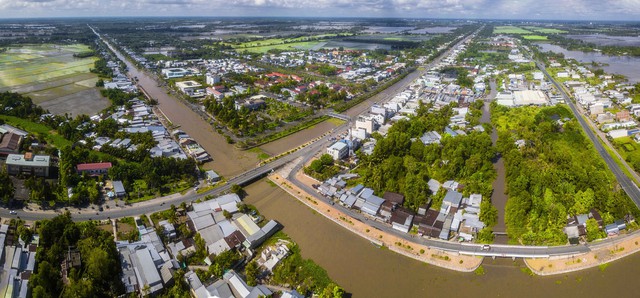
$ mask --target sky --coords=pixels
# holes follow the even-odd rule
[[[0,0],[0,18],[65,17],[151,16],[273,16],[296,17],[400,17],[423,18],[516,19],[573,20],[640,20],[640,0]]]

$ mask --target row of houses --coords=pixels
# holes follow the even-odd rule
[[[430,189],[435,195],[442,187],[447,190],[439,211],[431,208],[431,200],[419,208],[417,213],[404,207],[404,195],[386,191],[381,198],[375,195],[373,189],[358,185],[350,189],[346,188],[345,176],[337,176],[324,182],[316,188],[319,193],[334,200],[345,207],[356,210],[375,219],[390,224],[392,228],[407,234],[415,226],[418,235],[449,240],[453,234],[463,240],[471,241],[476,233],[480,231],[485,226],[479,218],[482,195],[474,194],[466,198],[458,191],[462,186],[454,181],[447,181],[442,184],[432,179],[428,182]]]
[[[28,297],[30,294],[29,285],[29,279],[35,268],[38,241],[39,237],[35,235],[30,243],[24,243],[15,233],[15,231],[10,231],[8,225],[2,224],[0,227],[0,256],[3,271],[1,275],[0,284],[0,294],[4,297]]]

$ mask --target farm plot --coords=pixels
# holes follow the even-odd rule
[[[95,84],[99,78],[89,70],[94,66],[95,57],[83,58],[75,58],[73,54],[89,51],[88,46],[78,44],[76,45],[32,45],[20,47],[12,47],[0,55],[0,92],[9,91],[21,93],[31,97],[34,102],[56,114],[68,113],[73,115],[84,114],[93,114],[107,107],[109,102],[96,91]]]

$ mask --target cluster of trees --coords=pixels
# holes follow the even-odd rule
[[[441,74],[442,73],[448,74],[456,76],[456,84],[460,85],[462,87],[469,88],[473,87],[474,82],[472,78],[468,76],[469,72],[468,70],[462,67],[446,67],[441,70]]]
[[[448,106],[438,111],[429,111],[429,107],[422,105],[418,110],[417,116],[397,122],[389,131],[385,138],[375,135],[378,141],[371,156],[360,154],[361,161],[357,171],[361,177],[363,184],[373,188],[375,192],[381,194],[387,191],[403,193],[405,197],[405,207],[415,210],[428,201],[428,197],[432,195],[427,183],[432,178],[441,182],[448,180],[456,180],[465,185],[464,194],[477,193],[481,194],[486,198],[490,196],[492,190],[491,183],[495,177],[495,171],[492,165],[492,159],[496,156],[490,137],[487,133],[473,132],[465,136],[452,137],[444,134],[440,144],[425,145],[418,139],[426,131],[435,131],[442,133],[448,122],[452,107]],[[437,209],[442,200],[441,196],[434,196],[433,205]]]
[[[286,284],[297,287],[298,292],[306,296],[312,293],[320,294],[324,297],[343,298],[345,294],[343,290],[332,282],[325,270],[311,260],[302,258],[299,247],[295,244],[290,246],[290,255],[286,258],[274,269],[272,279],[275,283],[282,284]]]
[[[113,75],[113,70],[107,66],[107,62],[105,58],[100,58],[94,62],[94,68],[90,69],[91,72],[97,74],[101,77],[111,78]]]
[[[125,105],[125,106],[130,104],[129,101],[141,95],[138,93],[130,93],[123,91],[119,89],[104,89],[100,91],[102,95],[102,96],[106,97],[111,101],[113,105],[120,106]]]
[[[591,144],[584,136],[581,128],[568,109],[564,106],[549,107],[545,108],[527,107],[509,109],[493,104],[492,109],[492,120],[499,133],[497,148],[505,159],[508,200],[505,212],[507,231],[512,241],[529,245],[558,245],[566,243],[566,236],[563,232],[563,228],[566,224],[567,215],[574,215],[586,213],[593,208],[599,210],[606,224],[610,223],[616,218],[621,218],[629,213],[638,216],[639,211],[617,184],[614,178]],[[520,148],[515,145],[515,140],[524,140],[526,145]],[[566,118],[572,119],[561,125],[556,120]],[[591,230],[595,237],[599,234]]]
[[[119,256],[111,233],[99,229],[93,221],[74,223],[69,212],[49,220],[38,221],[38,232],[40,240],[36,256],[37,266],[36,270],[30,277],[29,284],[33,297],[114,297],[124,293],[124,287],[118,277],[121,273]],[[60,264],[64,259],[69,248],[78,250],[81,255],[81,268],[71,268],[68,275],[69,283],[64,285],[61,278]]]
[[[338,91],[329,88],[325,85],[320,85],[303,93],[298,95],[296,100],[301,102],[305,102],[311,105],[316,108],[320,108],[334,104],[344,102],[347,98],[347,93],[342,90]]]
[[[338,174],[340,170],[339,166],[334,165],[334,161],[332,156],[328,154],[323,154],[320,158],[313,161],[309,166],[304,168],[305,174],[309,175],[321,181],[328,179]]]
[[[0,199],[4,204],[8,204],[13,198],[15,192],[15,188],[7,172],[3,169],[1,170],[0,171]]]
[[[113,165],[108,174],[112,180],[121,180],[126,190],[131,191],[136,180],[143,180],[146,184],[148,192],[168,192],[168,185],[175,182],[185,180],[191,183],[197,179],[196,162],[192,159],[178,159],[166,157],[151,157],[147,154],[139,161],[127,161],[80,146],[62,148],[60,152],[61,156],[59,163],[60,179],[60,187],[58,191],[65,202],[69,201],[73,204],[78,204],[94,202],[95,198],[93,188],[96,178],[83,177],[76,172],[76,167],[79,163],[102,162],[111,161]],[[66,186],[74,187],[74,194],[71,199],[66,198]]]
[[[11,92],[7,92],[9,91],[0,93],[0,102],[1,114],[4,115],[12,116],[24,119],[28,119],[34,121],[39,121],[41,115],[47,112],[47,111],[33,103],[30,97],[24,96],[18,93]]]
[[[473,61],[477,61],[483,64],[499,65],[504,63],[509,62],[508,55],[511,49],[508,47],[503,47],[493,46],[487,43],[483,42],[473,42],[468,46],[464,52],[458,55],[458,61],[464,61],[468,60]]]
[[[224,124],[238,135],[247,136],[253,136],[267,130],[274,129],[279,126],[280,122],[269,122],[261,118],[254,112],[244,107],[238,110],[235,107],[235,98],[226,98],[221,102],[210,99],[205,101],[204,105],[207,111],[217,118],[216,119]]]
[[[321,63],[321,64],[308,65],[307,67],[312,71],[324,76],[332,76],[336,74],[338,69],[338,68],[325,63]]]

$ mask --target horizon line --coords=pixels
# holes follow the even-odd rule
[[[374,16],[174,16],[169,15],[163,16],[141,16],[132,15],[128,16],[43,16],[21,17],[0,17],[0,21],[7,20],[27,20],[66,19],[84,19],[91,18],[95,19],[124,18],[152,19],[157,18],[231,18],[278,19],[286,18],[305,19],[380,19],[403,20],[454,20],[477,21],[516,21],[525,22],[529,21],[540,22],[589,22],[640,23],[640,20],[636,19],[611,20],[609,19],[592,20],[584,19],[536,19],[514,18],[484,18],[480,17],[476,18],[435,17],[396,17]]]

